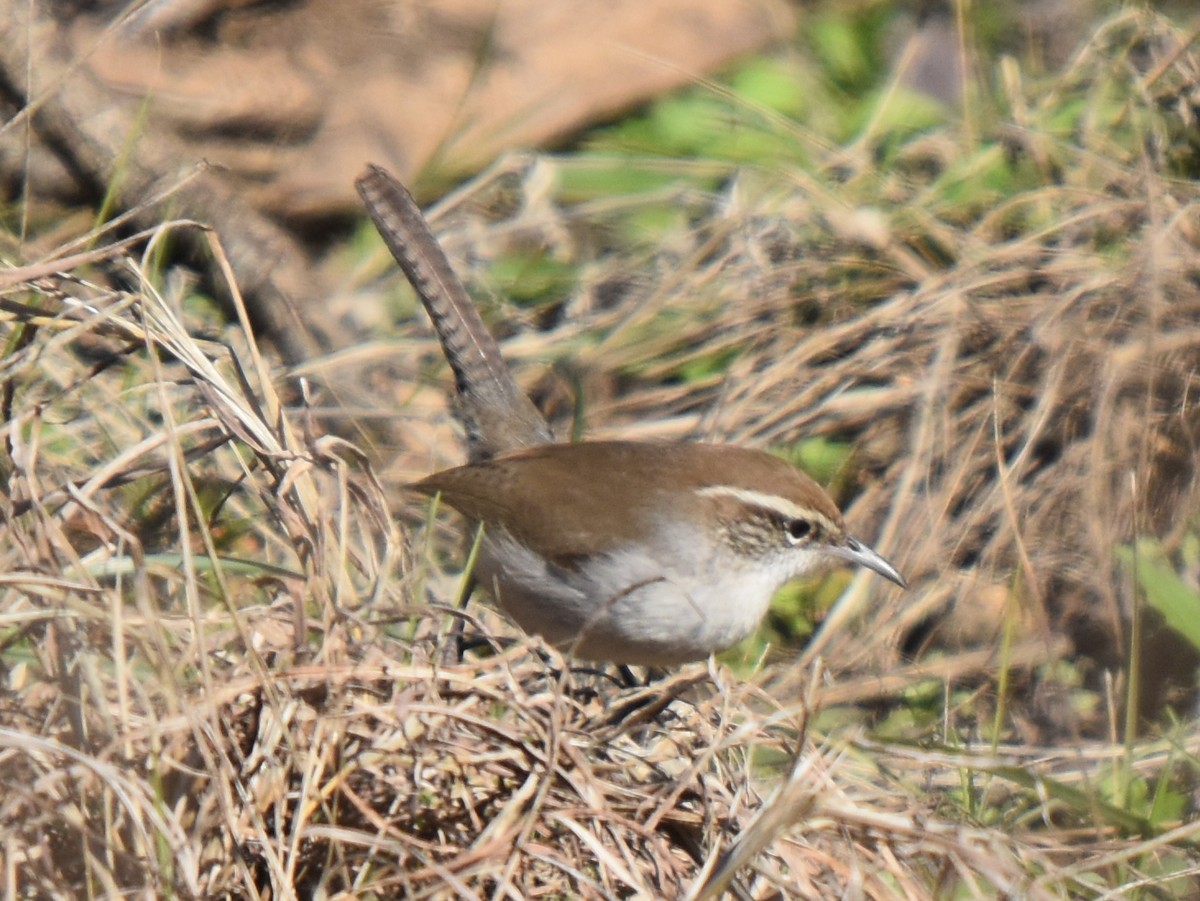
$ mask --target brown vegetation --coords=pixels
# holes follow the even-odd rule
[[[642,689],[572,668],[480,606],[466,629],[494,647],[445,661],[459,577],[441,572],[441,532],[412,528],[423,509],[387,509],[388,486],[454,457],[447,418],[419,377],[433,347],[405,336],[405,354],[365,370],[364,383],[400,386],[408,440],[381,480],[353,444],[321,434],[303,401],[286,404],[245,320],[218,333],[176,272],[160,272],[158,250],[177,222],[124,242],[102,232],[91,251],[0,273],[5,353],[0,368],[0,667],[0,836],[8,891],[21,896],[348,897],[716,897],[727,887],[742,897],[1087,897],[1148,887],[1182,897],[1194,886],[1196,831],[1183,805],[1195,781],[1195,731],[1151,743],[1121,729],[1133,577],[1113,563],[1118,548],[1146,536],[1183,569],[1196,530],[1200,371],[1200,206],[1195,183],[1196,69],[1184,38],[1158,18],[1128,14],[1107,23],[1050,96],[1033,99],[1009,83],[1012,119],[989,144],[938,132],[913,138],[886,170],[871,143],[827,150],[823,182],[742,174],[715,197],[682,190],[668,201],[705,216],[642,259],[604,256],[603,204],[567,208],[546,198],[547,158],[503,182],[526,202],[499,216],[487,177],[465,187],[442,220],[452,252],[469,240],[477,265],[520,241],[588,261],[565,308],[509,321],[507,348],[522,380],[561,414],[566,383],[580,384],[594,435],[719,437],[790,448],[801,434],[855,442],[839,485],[855,527],[900,564],[915,588],[901,597],[856,579],[810,645],[752,675],[695,666]],[[936,723],[915,733],[940,748],[865,736],[854,700],[908,713],[918,692],[933,693]],[[1069,134],[1050,127],[1065,100],[1086,106]],[[226,258],[217,235],[198,231],[220,265]],[[382,342],[355,361],[394,355],[396,343]],[[1157,688],[1194,677],[1178,665]]]

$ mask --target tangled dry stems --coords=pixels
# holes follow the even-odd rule
[[[1144,532],[1178,543],[1196,506],[1197,210],[1194,185],[1161,174],[1174,145],[1153,145],[1149,157],[1106,156],[1034,128],[1013,131],[1003,149],[1056,173],[1058,182],[959,221],[903,195],[895,207],[866,209],[813,191],[759,192],[751,182],[733,187],[696,238],[664,249],[655,290],[597,265],[578,312],[507,342],[524,377],[569,346],[592,393],[596,432],[715,435],[788,445],[800,432],[857,440],[854,523],[901,561],[917,592],[865,607],[866,625],[824,633],[814,645],[842,676],[830,685],[819,666],[769,668],[758,684],[691,669],[648,688],[624,688],[536,649],[484,609],[469,631],[495,639],[495,653],[444,662],[453,582],[392,523],[381,486],[353,445],[318,433],[304,407],[285,408],[247,328],[204,341],[180,320],[178,296],[160,297],[143,261],[103,249],[75,261],[72,272],[5,281],[7,353],[0,370],[5,439],[0,611],[4,621],[0,825],[9,881],[24,895],[149,893],[205,897],[405,896],[715,897],[727,886],[747,897],[919,897],[947,890],[979,896],[1060,897],[1101,892],[1115,874],[1188,854],[1195,826],[1113,848],[1103,842],[1140,824],[1101,819],[1079,834],[969,822],[942,804],[966,773],[1011,768],[986,791],[1018,795],[1021,774],[1043,783],[1035,813],[1047,825],[1076,813],[1050,785],[1088,784],[1115,750],[997,748],[994,758],[959,757],[809,733],[813,708],[910,686],[937,665],[899,664],[906,635],[953,606],[970,608],[983,627],[943,627],[947,682],[996,668],[991,646],[1010,596],[1026,605],[1026,637],[1008,663],[1035,672],[1040,658],[1119,647],[1125,608],[1112,548]],[[1152,63],[1116,73],[1137,83],[1128,120],[1160,136],[1137,112],[1194,109],[1192,60],[1158,19],[1119,18],[1072,70],[1082,85],[1113,78],[1113,47],[1136,46]],[[952,170],[962,149],[935,137],[908,145],[903,179],[886,180],[866,154],[836,160],[845,198],[921,189],[918,173]],[[746,348],[724,377],[673,380],[681,363]],[[1106,646],[1081,646],[1079,621],[1099,622]],[[569,236],[559,213],[541,209],[534,228]],[[485,246],[512,222],[460,230]],[[1172,759],[1156,749],[1142,760],[1152,770]],[[619,393],[599,373],[623,373]],[[559,397],[552,374],[539,390]]]
[[[914,650],[996,647],[1013,627],[1029,657],[1082,659],[1093,687],[1125,660],[1133,586],[1116,550],[1147,536],[1176,558],[1200,510],[1200,382],[1200,205],[1194,176],[1200,70],[1190,37],[1147,12],[1125,12],[1106,22],[1053,87],[1034,99],[1009,84],[1013,120],[996,126],[993,140],[972,144],[936,130],[884,151],[867,137],[828,153],[822,175],[737,173],[717,196],[683,187],[655,201],[682,207],[700,226],[657,247],[634,275],[627,257],[605,258],[604,224],[612,201],[562,209],[544,186],[579,161],[546,159],[487,183],[445,209],[446,240],[457,258],[481,268],[512,247],[536,246],[581,268],[581,282],[543,330],[531,322],[505,345],[529,391],[558,406],[560,430],[568,430],[580,396],[590,436],[715,439],[788,449],[814,437],[852,443],[854,454],[836,484],[851,524],[920,587],[915,593],[874,592],[861,579],[800,662],[820,654],[841,674],[898,667]],[[1140,702],[1152,718],[1168,698],[1185,710],[1192,680],[1187,664],[1152,675]],[[398,465],[405,478],[445,461],[446,432],[417,435]],[[1035,718],[1055,734],[1101,731],[1108,725],[1050,706]],[[499,220],[470,206],[515,191],[526,203]],[[1160,633],[1162,654],[1193,656]],[[1071,104],[1086,111],[1061,125],[1062,109]],[[509,307],[502,319],[520,322],[523,311]],[[697,362],[732,361],[705,371]]]

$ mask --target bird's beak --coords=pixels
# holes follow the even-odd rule
[[[828,547],[826,551],[833,556],[849,563],[863,566],[881,575],[904,589],[909,587],[907,583],[897,570],[887,560],[852,536],[847,536],[843,545]]]

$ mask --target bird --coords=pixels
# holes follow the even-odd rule
[[[580,659],[660,668],[700,660],[740,642],[758,627],[776,591],[786,582],[844,564],[864,566],[904,589],[908,584],[892,564],[849,532],[837,505],[814,479],[767,451],[725,444],[607,440],[556,444],[547,421],[517,385],[495,343],[408,190],[382,167],[371,165],[355,183],[370,216],[430,316],[456,384],[456,410],[466,434],[467,463],[432,474],[409,485],[414,492],[439,498],[483,531],[473,576],[507,615],[525,631]]]

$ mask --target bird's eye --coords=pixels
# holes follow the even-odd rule
[[[791,543],[796,544],[808,537],[811,533],[813,528],[812,524],[808,521],[804,519],[791,519],[787,521],[785,528],[788,539]]]

